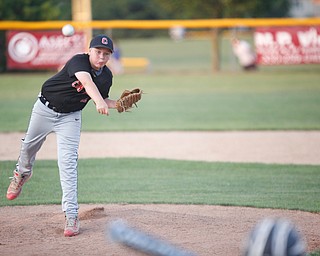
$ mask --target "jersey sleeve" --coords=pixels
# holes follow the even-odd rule
[[[86,54],[78,54],[80,55],[76,55],[69,60],[67,71],[69,76],[70,77],[74,76],[76,72],[82,71],[90,73],[91,72],[91,68],[89,62],[89,56]]]

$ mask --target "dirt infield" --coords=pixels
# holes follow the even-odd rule
[[[243,242],[248,233],[258,221],[266,217],[277,217],[288,218],[294,222],[306,241],[309,252],[320,248],[320,214],[297,211],[261,209],[237,207],[182,205],[109,205],[80,205],[81,235],[67,239],[63,235],[64,218],[60,205],[0,207],[0,255],[141,255],[110,241],[106,235],[106,227],[110,221],[120,218],[124,219],[130,224],[142,230],[168,240],[179,246],[192,251],[199,255],[240,255]],[[84,133],[80,145],[80,157],[148,157],[155,158],[234,162],[290,163],[299,164],[320,164],[320,132],[189,132],[150,133],[138,132],[140,133]],[[18,154],[19,142],[23,135],[19,133],[0,134],[1,148],[0,152],[1,160],[15,160]],[[56,159],[54,136],[50,136],[38,155],[38,159]],[[129,147],[124,149],[119,142],[125,138],[129,142]],[[112,146],[112,150],[104,145],[103,141]],[[81,145],[92,145],[86,147]]]
[[[142,157],[187,160],[237,162],[277,163],[300,164],[313,164],[320,165],[320,131],[308,131],[310,132],[296,131],[286,132],[280,131],[276,132],[262,131],[236,131],[234,132],[130,132],[82,133],[79,152],[79,158],[102,157]],[[0,134],[0,139],[1,143],[0,152],[0,160],[16,160],[19,153],[20,141],[25,134],[19,133]],[[56,149],[55,136],[50,134],[36,158],[40,159],[56,159]],[[125,140],[127,147],[124,147]]]

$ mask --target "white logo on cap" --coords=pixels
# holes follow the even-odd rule
[[[106,44],[107,46],[108,42],[108,39],[104,37],[104,39],[103,37],[101,42],[103,43],[101,44]]]

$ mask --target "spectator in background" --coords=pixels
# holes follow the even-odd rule
[[[114,40],[114,51],[109,62],[108,61],[108,66],[114,75],[115,74],[121,74],[124,72],[123,67],[121,60],[122,54],[121,55],[121,50],[117,41]]]
[[[233,38],[232,41],[232,45],[233,51],[243,69],[247,71],[252,70],[256,70],[257,66],[256,65],[256,55],[251,46],[247,41],[236,39],[238,38]]]
[[[182,41],[185,37],[185,35],[186,31],[184,27],[180,26],[174,26],[169,29],[169,34],[172,40],[176,42],[178,42]]]

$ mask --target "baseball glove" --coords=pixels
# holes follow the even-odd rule
[[[120,113],[128,111],[128,109],[132,108],[134,104],[137,107],[136,103],[141,99],[142,91],[140,88],[134,88],[136,89],[129,90],[125,90],[117,101],[116,104],[116,108],[118,111]]]

